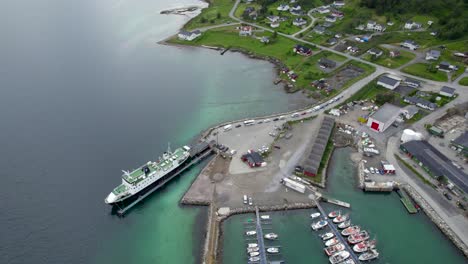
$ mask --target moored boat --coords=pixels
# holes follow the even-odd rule
[[[321,220],[317,222],[312,224],[311,227],[314,231],[321,229],[329,224],[328,223],[328,222],[324,220]]]
[[[313,213],[309,216],[313,219],[317,218],[321,216],[321,214],[317,212],[318,213]]]
[[[350,253],[349,252],[344,250],[345,251],[341,251],[337,253],[336,253],[329,258],[330,263],[332,264],[336,264],[341,262],[349,258],[350,257]]]
[[[259,250],[259,248],[257,247],[253,247],[251,248],[247,248],[247,252],[249,253],[254,252],[258,252]]]
[[[260,258],[258,257],[250,257],[249,260],[251,262],[256,262],[260,261]]]
[[[249,255],[250,257],[254,257],[259,256],[259,252],[250,252]]]
[[[349,227],[344,229],[341,233],[343,236],[348,236],[356,233],[360,231],[360,227],[358,226],[351,226]]]
[[[274,254],[279,253],[279,248],[275,247],[269,247],[271,248],[267,248],[266,251],[271,254]]]
[[[346,220],[348,221],[345,221],[339,224],[338,227],[338,228],[343,229],[349,227],[351,225],[351,221],[350,220]]]
[[[267,233],[269,234],[265,234],[264,237],[266,239],[273,240],[278,238],[278,235],[274,233]]]
[[[326,254],[329,256],[331,256],[336,253],[345,249],[345,245],[342,243],[338,243],[338,244],[328,247],[324,249]]]
[[[258,247],[258,244],[256,243],[248,243],[247,247],[248,246],[250,248],[254,247]]]
[[[359,256],[359,260],[364,261],[368,261],[373,259],[378,258],[379,254],[376,249],[373,249],[364,253]]]
[[[366,240],[369,239],[369,235],[367,231],[364,230],[362,231],[349,236],[348,238],[348,242],[352,244],[356,244],[358,243]]]
[[[321,237],[323,241],[325,241],[334,237],[334,234],[331,232],[326,232],[328,233],[321,234],[320,237]]]
[[[334,218],[340,215],[340,211],[333,211],[329,213],[328,216],[330,218]]]
[[[353,246],[353,251],[360,253],[368,251],[370,249],[376,248],[375,247],[376,241],[374,240],[370,241],[363,241],[358,243]]]
[[[349,215],[341,215],[337,216],[337,217],[333,219],[333,223],[341,223],[349,219]]]
[[[266,220],[270,219],[270,216],[268,215],[261,215],[260,218],[264,220]]]
[[[252,236],[256,234],[256,231],[254,230],[249,230],[251,231],[247,231],[245,234],[249,236]]]
[[[339,243],[340,242],[338,238],[335,237],[331,239],[326,241],[325,244],[326,247],[329,247]]]
[[[354,260],[351,258],[346,259],[345,261],[338,263],[341,264],[355,264]]]

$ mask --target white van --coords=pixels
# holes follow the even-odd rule
[[[255,120],[246,120],[248,121],[244,121],[244,125],[247,126],[254,125],[255,124]]]
[[[298,113],[294,113],[290,116],[293,118],[299,117],[301,115]]]
[[[232,129],[232,125],[230,124],[228,125],[227,125],[223,127],[224,131],[228,131]]]
[[[316,106],[313,108],[313,111],[317,111],[320,110],[320,105]]]
[[[280,116],[279,119],[281,120],[283,120],[287,117],[283,116]]]

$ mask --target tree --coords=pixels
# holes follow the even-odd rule
[[[220,19],[221,17],[221,13],[219,11],[217,14],[217,19]]]
[[[204,17],[201,17],[200,23],[201,22],[202,23],[206,23],[207,21],[208,20]]]
[[[395,96],[393,93],[380,93],[376,95],[376,98],[375,103],[378,105],[382,105],[388,102],[392,102],[394,100]]]

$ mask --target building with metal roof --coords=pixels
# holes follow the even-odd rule
[[[383,75],[385,76],[382,76],[378,79],[377,84],[378,85],[382,86],[388,89],[393,90],[398,86],[400,85],[401,81],[401,80],[396,79],[389,76]]]
[[[401,113],[403,113],[401,108],[391,104],[387,103],[386,103],[377,111],[371,116],[369,118],[367,124],[370,128],[378,132],[383,132],[395,122],[398,118]]]
[[[321,127],[319,130],[310,153],[306,159],[303,164],[304,172],[305,175],[313,177],[317,175],[323,155],[325,151],[328,141],[333,129],[335,121],[333,118],[328,117],[324,117],[322,121]]]
[[[455,147],[456,148],[466,156],[468,155],[468,131],[465,131],[464,133],[457,138],[451,141],[451,145]]]

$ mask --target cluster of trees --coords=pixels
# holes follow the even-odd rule
[[[437,25],[433,29],[439,32],[439,37],[446,39],[456,39],[468,34],[468,0],[394,0],[361,0],[360,5],[367,8],[374,9],[377,15],[385,15],[403,20],[408,19],[416,14],[421,15],[427,15],[439,18]]]

